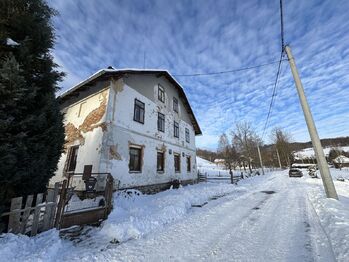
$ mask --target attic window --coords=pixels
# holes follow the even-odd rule
[[[158,100],[164,103],[165,101],[165,94],[164,89],[159,83],[158,86]]]
[[[177,98],[173,97],[173,110],[178,113],[178,99]]]

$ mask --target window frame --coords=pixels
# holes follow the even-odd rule
[[[163,103],[165,103],[165,91],[164,87],[162,87],[159,83],[158,86],[158,100],[162,102]]]
[[[191,171],[191,156],[186,156],[186,165],[187,173],[190,173]]]
[[[158,174],[159,173],[164,173],[165,167],[165,153],[162,151],[157,151],[157,162],[156,166]],[[159,169],[159,155],[160,155],[162,156],[161,161],[161,167],[163,168]]]
[[[174,153],[174,165],[175,173],[180,173],[181,171],[181,155],[177,153]],[[177,167],[177,162],[178,164],[178,170]],[[179,161],[176,161],[176,157],[177,159]]]
[[[177,98],[175,97],[173,97],[173,111],[177,113],[179,112],[179,102]]]
[[[190,132],[188,128],[185,128],[185,139],[187,143],[190,143]]]
[[[157,127],[158,131],[163,132],[165,132],[165,114],[163,114],[160,112],[158,112]],[[163,129],[161,129],[160,120],[162,120],[161,123],[163,123]]]
[[[144,124],[145,120],[145,103],[144,103],[136,98],[135,97],[134,104],[134,114],[133,119],[134,121],[139,123]],[[143,118],[138,120],[136,117],[136,109],[138,108],[140,109],[140,112],[142,112],[141,110],[143,110],[143,114]],[[140,114],[140,119],[141,117],[141,113]]]
[[[175,121],[174,122],[174,135],[173,133],[174,137],[179,138],[179,123]]]
[[[143,148],[138,146],[129,146],[129,161],[128,166],[130,174],[131,173],[140,173],[142,172],[143,154]],[[137,150],[139,153],[139,160],[138,158],[139,164],[139,168],[137,169],[132,169],[131,171],[131,150]],[[133,165],[134,167],[134,164]]]
[[[66,167],[67,173],[74,173],[76,169],[77,164],[77,160],[79,148],[79,145],[74,145],[76,146],[71,146],[69,149],[68,157],[67,168]],[[75,156],[72,155],[74,154]]]

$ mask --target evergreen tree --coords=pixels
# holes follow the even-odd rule
[[[9,204],[9,200],[14,197],[43,192],[49,180],[53,176],[62,151],[64,140],[64,132],[62,119],[55,93],[58,89],[57,84],[64,75],[56,70],[57,65],[53,61],[50,51],[54,44],[54,31],[51,20],[55,13],[43,0],[1,0],[0,7],[0,214]]]

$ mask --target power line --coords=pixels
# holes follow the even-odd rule
[[[276,96],[276,91],[279,78],[281,69],[281,65],[283,60],[284,50],[285,45],[284,44],[284,32],[283,13],[283,5],[282,0],[280,0],[280,31],[281,45],[281,49],[280,60],[279,60],[277,72],[275,81],[272,95],[270,103],[266,121],[264,125],[263,131],[262,134],[262,139],[263,139],[269,120],[271,113],[272,107],[274,103],[274,100]]]
[[[283,7],[282,0],[280,0],[280,22],[281,20],[280,27],[281,41],[282,53],[284,50],[284,45],[285,47],[284,40],[284,29],[283,14]]]
[[[276,90],[278,82],[281,69],[282,58],[284,53],[283,50],[281,53],[279,62],[277,71],[276,78],[274,84],[273,90],[270,103],[269,106],[268,114],[267,115],[266,122],[265,122],[262,134],[262,140],[263,138],[265,133],[269,120],[271,113],[272,108],[275,96],[276,96]]]
[[[213,72],[203,73],[182,74],[173,74],[173,76],[178,77],[187,77],[200,76],[217,75],[231,73],[243,71],[249,70],[253,69],[270,65],[279,63],[281,61],[273,61],[271,62],[270,62],[253,66],[240,68],[230,70]],[[287,60],[286,58],[285,60]]]

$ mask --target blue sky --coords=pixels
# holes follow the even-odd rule
[[[57,37],[55,49],[53,54],[56,61],[67,75],[61,85],[64,91],[96,71],[111,65],[117,68],[143,68],[146,53],[145,68],[168,69],[173,75],[222,71],[262,64],[278,60],[280,53],[280,37],[279,0],[260,1],[256,0],[189,0],[185,1],[149,0],[102,1],[92,0],[56,1],[50,0],[49,4],[61,14],[54,19]],[[345,0],[328,1],[320,0],[284,0],[285,40],[292,48],[314,118],[321,138],[349,135],[349,1]],[[268,110],[277,68],[277,63],[268,66],[241,72],[210,76],[176,77],[183,86],[203,132],[203,136],[197,138],[197,146],[203,148],[216,149],[219,135],[224,132],[229,133],[237,121],[246,120],[252,123],[258,134],[262,133]],[[289,66],[285,60],[282,65],[281,74],[275,102],[264,141],[268,144],[270,130],[276,126],[284,128],[291,133],[295,141],[310,141]]]

